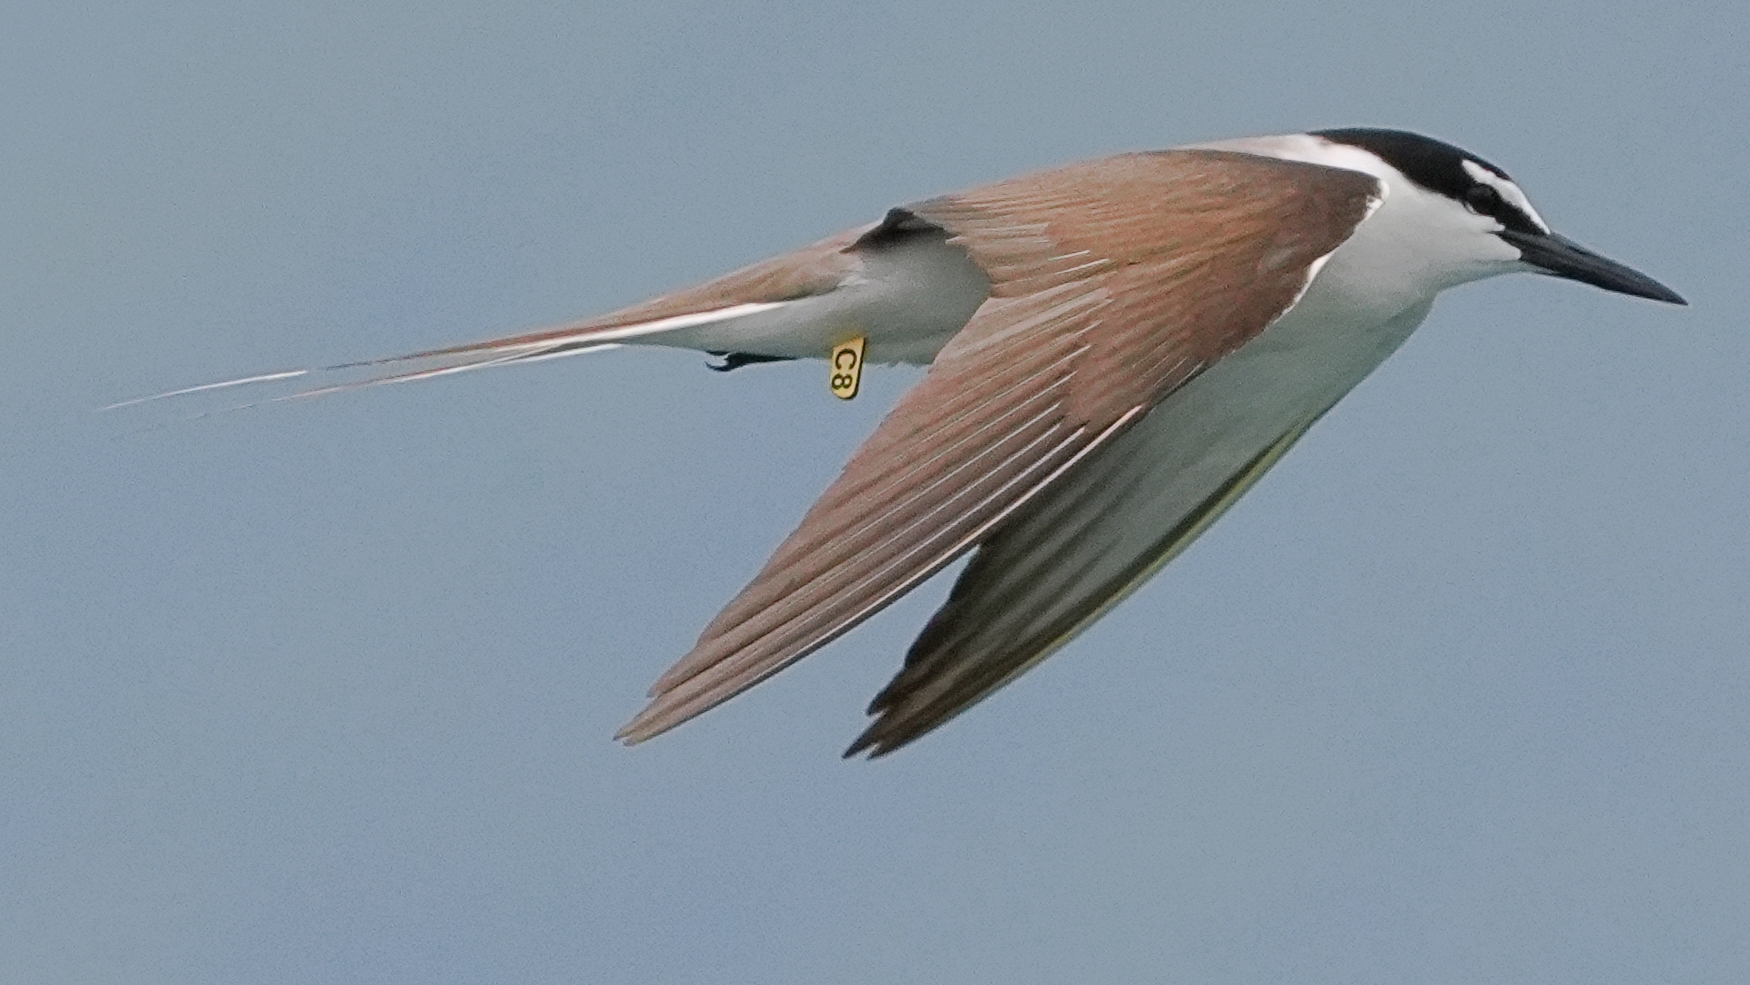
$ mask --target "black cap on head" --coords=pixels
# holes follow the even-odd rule
[[[1679,295],[1646,275],[1595,253],[1566,238],[1557,236],[1501,194],[1501,188],[1474,173],[1478,168],[1509,184],[1511,180],[1504,170],[1453,145],[1408,131],[1370,128],[1344,128],[1313,131],[1312,136],[1369,151],[1421,187],[1464,204],[1471,211],[1494,218],[1505,227],[1497,232],[1501,239],[1521,250],[1522,261],[1541,272],[1594,285],[1608,290],[1678,304],[1686,303]]]
[[[1421,187],[1464,204],[1473,211],[1497,219],[1506,229],[1529,233],[1547,232],[1537,221],[1503,197],[1495,186],[1478,179],[1466,162],[1507,182],[1512,180],[1501,168],[1454,145],[1407,131],[1370,128],[1340,128],[1314,131],[1312,135],[1337,143],[1358,147],[1374,154]]]

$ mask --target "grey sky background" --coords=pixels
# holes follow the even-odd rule
[[[620,982],[1738,982],[1750,980],[1750,414],[1745,161],[1750,159],[1750,8],[1742,3],[1082,3],[69,4],[26,1],[3,15],[0,59],[0,973],[1,983]],[[1066,651],[940,733],[873,765],[837,758],[947,583],[939,579],[849,637],[704,719],[633,751],[609,742],[647,687],[762,561],[916,371],[879,370],[850,406],[829,397],[819,364],[709,374],[696,354],[628,351],[175,423],[222,400],[90,414],[127,397],[251,372],[399,353],[593,314],[815,239],[908,200],[1074,158],[1225,136],[1361,124],[1410,127],[1457,142],[1510,170],[1557,229],[1670,283],[1693,303],[1684,311],[1535,277],[1496,280],[1449,293],[1421,331],[1190,552]]]

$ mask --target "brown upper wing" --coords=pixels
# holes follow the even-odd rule
[[[650,705],[619,733],[630,742],[646,739],[713,707],[840,635],[974,546],[1015,510],[1124,430],[1164,395],[1252,337],[1292,305],[1323,258],[1344,241],[1380,198],[1378,182],[1359,173],[1222,151],[1186,150],[1125,155],[1034,174],[910,206],[897,217],[944,228],[991,278],[991,296],[937,358],[923,381],[903,398],[747,587],[707,626],[694,649],[657,681]]]

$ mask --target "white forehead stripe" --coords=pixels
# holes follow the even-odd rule
[[[1462,161],[1462,165],[1468,174],[1478,182],[1493,187],[1503,199],[1523,213],[1544,233],[1548,233],[1552,230],[1532,206],[1527,198],[1517,185],[1473,161],[1467,159]]]

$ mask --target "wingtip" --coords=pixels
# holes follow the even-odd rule
[[[868,726],[843,753],[843,758],[849,759],[861,756],[871,761],[885,757],[910,743],[923,733],[909,733],[904,730],[896,730],[894,721],[885,716],[880,716]]]
[[[657,696],[616,732],[614,738],[628,746],[640,744],[675,728],[697,716],[703,709],[692,708],[686,703]]]
[[[614,734],[614,740],[629,747],[643,743],[671,727],[673,723],[666,725],[655,722],[652,713],[654,706],[645,709],[631,719]]]

